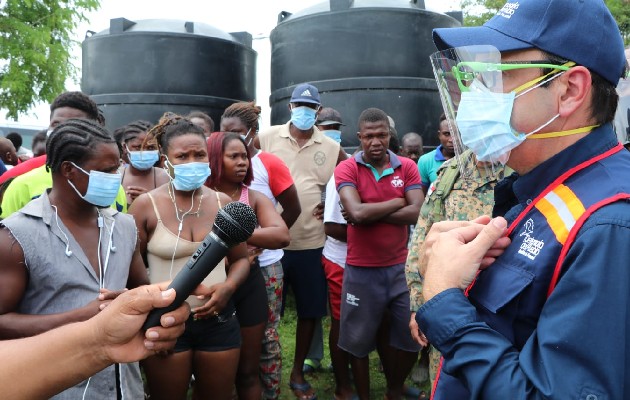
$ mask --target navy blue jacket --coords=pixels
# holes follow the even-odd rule
[[[630,203],[622,201],[604,207],[593,213],[581,228],[564,261],[563,274],[550,297],[546,299],[546,293],[531,293],[541,277],[536,274],[525,280],[530,271],[521,271],[512,251],[501,256],[496,263],[480,274],[480,280],[489,282],[502,274],[505,286],[488,284],[484,287],[505,292],[507,302],[503,303],[484,300],[483,296],[484,284],[474,286],[469,300],[460,289],[449,289],[437,295],[419,309],[416,317],[421,329],[445,358],[443,369],[447,383],[449,378],[454,385],[438,385],[436,399],[585,399],[590,400],[613,399],[630,399]],[[618,142],[609,124],[595,130],[572,146],[543,163],[527,174],[498,187],[496,208],[510,209],[505,215],[509,223],[555,179],[569,169],[615,146]],[[598,170],[598,178],[586,186],[592,191],[628,192],[630,185],[630,154],[622,149],[613,163],[599,162],[593,167]],[[539,313],[533,314],[529,311],[536,308],[533,303],[539,302]]]

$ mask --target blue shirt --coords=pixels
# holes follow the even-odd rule
[[[437,172],[439,168],[446,160],[442,152],[442,145],[439,145],[436,149],[426,154],[422,155],[418,161],[418,167],[421,179],[421,183],[424,188],[428,188],[437,178]]]
[[[591,215],[580,230],[564,261],[564,272],[552,294],[546,301],[532,330],[524,328],[533,321],[520,321],[513,315],[499,315],[506,321],[513,317],[514,335],[511,341],[481,319],[480,312],[459,289],[449,289],[437,295],[418,310],[417,318],[420,328],[445,357],[444,371],[464,383],[470,392],[470,398],[513,399],[630,399],[630,272],[630,202],[618,202],[602,208]],[[505,215],[510,223],[527,204],[559,176],[571,168],[616,145],[617,140],[609,123],[595,130],[572,146],[546,161],[527,174],[510,180],[496,191],[498,208],[509,209]],[[592,183],[592,190],[596,191],[603,187],[622,187],[630,174],[630,154],[622,153],[628,160],[627,167],[608,172],[610,178]],[[447,390],[436,398],[450,398]]]

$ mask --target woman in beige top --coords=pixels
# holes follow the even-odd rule
[[[140,248],[149,269],[150,278],[152,282],[173,278],[210,231],[219,208],[232,200],[227,195],[218,193],[202,185],[209,175],[207,147],[203,131],[188,120],[172,114],[165,114],[158,124],[148,132],[148,139],[155,137],[159,144],[162,159],[172,181],[138,197],[129,210],[136,220],[139,236]],[[173,353],[156,355],[145,360],[143,364],[146,374],[151,399],[185,399],[191,375],[195,376],[195,398],[230,399],[237,369],[240,346],[239,326],[231,298],[237,287],[246,279],[249,269],[246,245],[243,243],[231,248],[226,258],[226,266],[218,265],[204,282],[204,296],[200,298],[190,297],[192,313],[183,336],[178,340]]]

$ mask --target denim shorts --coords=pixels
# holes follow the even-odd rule
[[[213,352],[222,351],[240,347],[241,343],[240,328],[236,315],[235,309],[231,301],[226,307],[218,316],[205,319],[194,320],[192,314],[185,323],[185,331],[183,335],[179,337],[174,348],[174,353],[191,350]]]

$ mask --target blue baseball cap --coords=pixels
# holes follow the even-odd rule
[[[623,73],[626,63],[623,41],[616,22],[608,9],[602,0],[509,0],[496,15],[481,27],[444,28],[434,29],[433,34],[434,43],[439,50],[472,45],[492,45],[501,52],[536,48],[577,63],[588,68],[616,86]]]
[[[321,104],[318,89],[314,86],[308,83],[304,83],[296,86],[292,93],[290,103],[311,103],[319,105]]]

